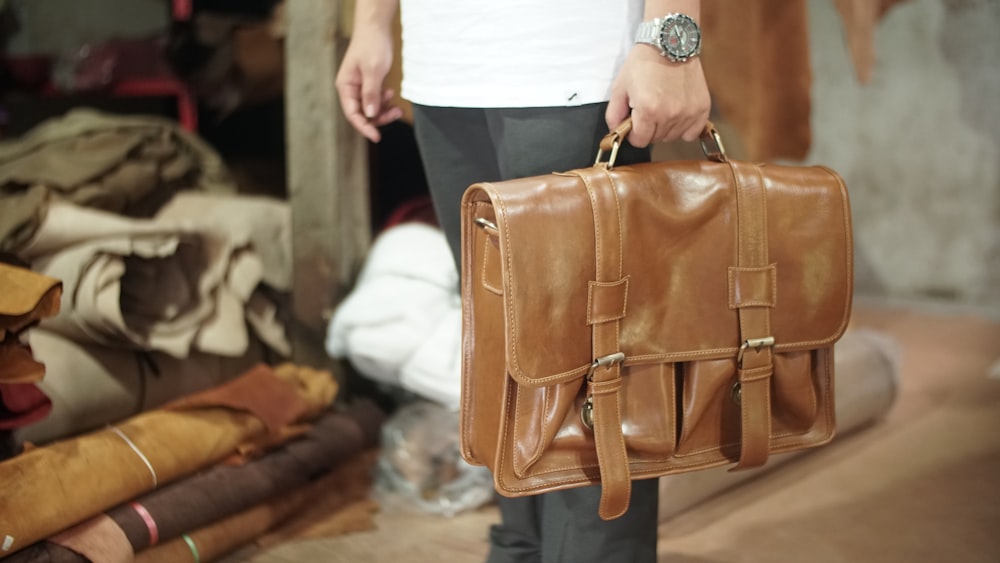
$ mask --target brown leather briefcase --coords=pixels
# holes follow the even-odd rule
[[[701,137],[706,161],[662,162],[614,167],[614,156],[630,125],[628,121],[603,140],[597,163],[590,168],[468,187],[462,202],[463,373],[460,435],[465,460],[491,468],[498,492],[511,497],[602,483],[601,518],[614,519],[627,510],[631,481],[731,464],[740,469],[763,465],[771,454],[819,446],[834,435],[833,347],[848,325],[853,291],[853,247],[848,195],[842,179],[828,168],[755,164],[728,160],[713,126]]]

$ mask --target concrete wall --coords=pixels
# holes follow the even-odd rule
[[[1000,3],[996,0],[908,0],[891,9],[876,31],[877,64],[871,82],[861,86],[854,77],[833,0],[809,0],[814,85],[813,112],[814,144],[807,161],[826,164],[843,174],[851,194],[856,236],[858,294],[922,300],[932,299],[1000,309],[1000,32]]]
[[[8,46],[10,53],[27,54],[58,54],[75,51],[79,46],[87,42],[115,37],[142,37],[164,30],[169,18],[169,2],[165,0],[10,0],[21,27]]]

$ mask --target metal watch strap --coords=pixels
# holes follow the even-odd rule
[[[640,23],[638,27],[634,41],[636,43],[641,43],[650,44],[659,47],[659,37],[660,27],[662,23],[662,18],[656,18],[652,20]]]

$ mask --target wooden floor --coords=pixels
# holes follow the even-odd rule
[[[887,306],[868,303],[855,307],[854,326],[874,328],[895,339],[902,353],[900,395],[884,421],[852,434],[661,523],[658,561],[683,563],[922,562],[1000,563],[1000,321],[993,315],[909,306]],[[289,542],[266,549],[248,548],[228,558],[225,563],[334,562],[483,562],[487,550],[486,532],[498,515],[492,507],[449,519],[383,508],[375,517],[376,530],[335,537]]]

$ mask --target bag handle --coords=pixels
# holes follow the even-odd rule
[[[610,152],[607,166],[608,170],[613,169],[620,146],[632,129],[632,118],[628,117],[618,126],[609,132],[601,141],[594,165],[600,165],[604,153]],[[703,152],[708,160],[716,162],[724,162],[728,160],[719,132],[711,121],[707,121],[699,139]]]

